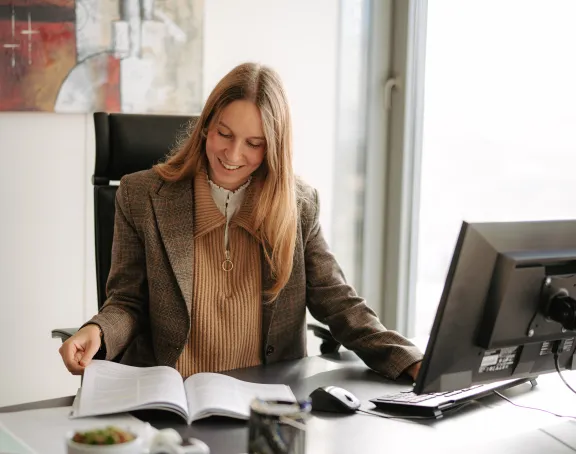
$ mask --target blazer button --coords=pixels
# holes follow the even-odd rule
[[[270,345],[268,345],[266,349],[266,356],[269,356],[273,354],[275,349],[274,350],[274,346]]]

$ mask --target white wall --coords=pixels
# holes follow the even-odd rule
[[[79,386],[79,379],[71,376],[61,366],[58,353],[59,341],[50,337],[51,328],[76,326],[83,321],[84,276],[85,174],[86,124],[84,115],[22,114],[0,114],[0,208],[2,214],[0,224],[0,406],[70,394]]]
[[[0,342],[0,406],[74,394],[81,381],[65,371],[58,354],[59,340],[49,338],[52,328],[78,326],[96,310],[92,190],[90,183],[94,157],[92,115],[68,115],[33,113],[0,113]],[[330,0],[275,0],[209,0],[205,4],[204,98],[221,77],[236,64],[249,60],[265,63],[277,69],[285,82],[291,105],[294,127],[295,163],[296,171],[319,189],[323,203],[322,221],[330,238],[331,197],[334,139],[338,2]]]

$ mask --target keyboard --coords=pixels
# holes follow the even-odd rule
[[[424,394],[416,394],[410,390],[384,395],[370,400],[380,410],[396,412],[406,415],[439,418],[443,417],[448,411],[456,409],[469,402],[491,395],[496,391],[500,391],[530,381],[529,379],[514,379],[483,385],[477,385],[464,389],[453,391]],[[531,384],[535,386],[535,381]]]
[[[397,403],[409,403],[407,402],[416,403],[423,402],[440,396],[449,397],[456,396],[467,393],[469,391],[481,387],[481,385],[477,385],[466,389],[448,392],[434,393],[426,394],[422,394],[418,395],[411,391],[407,391],[394,394],[390,394],[382,396],[379,399],[383,401]]]

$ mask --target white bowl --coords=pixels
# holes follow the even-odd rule
[[[67,432],[66,436],[67,454],[142,454],[143,450],[143,443],[142,438],[133,432],[134,431],[126,430],[136,436],[134,439],[128,442],[110,445],[92,445],[74,442],[72,439],[76,431]]]

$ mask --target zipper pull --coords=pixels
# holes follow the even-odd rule
[[[233,269],[234,265],[230,258],[230,254],[229,250],[225,250],[225,259],[222,263],[222,269],[227,272],[231,271]]]

